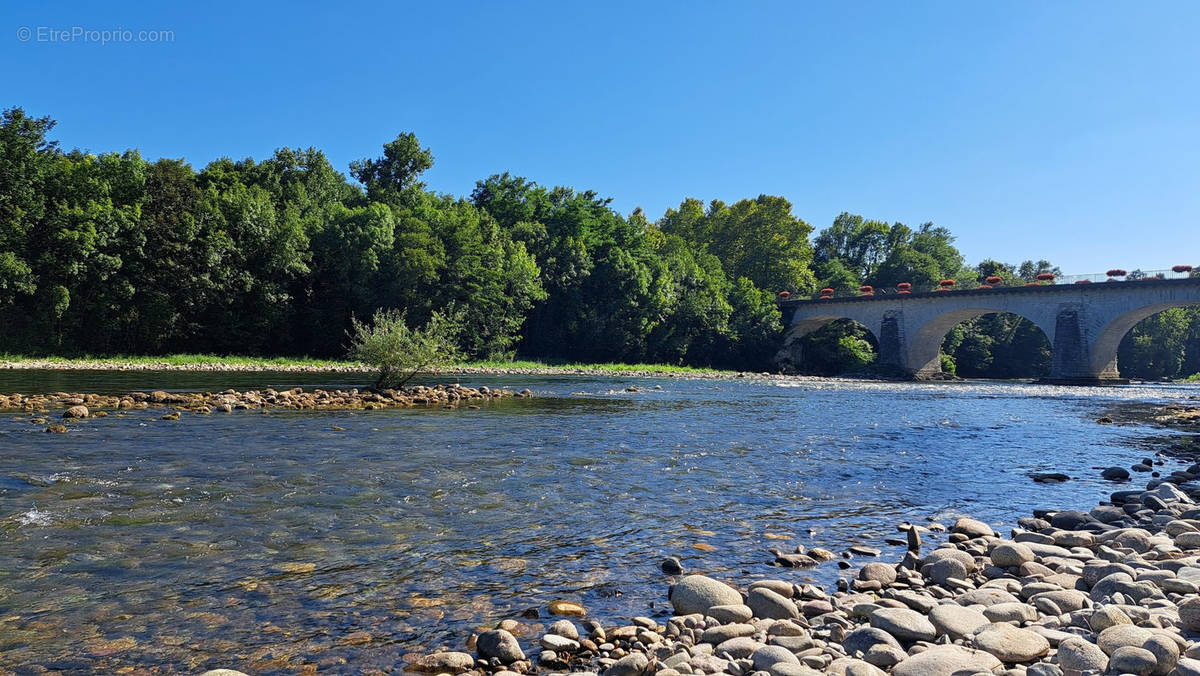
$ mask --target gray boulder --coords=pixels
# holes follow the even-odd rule
[[[471,654],[460,652],[440,652],[423,656],[408,666],[408,670],[426,673],[443,673],[458,674],[468,671],[474,667],[475,659]]]
[[[769,589],[761,587],[750,590],[745,604],[752,610],[754,617],[765,619],[791,619],[798,618],[800,614],[795,602]]]
[[[981,521],[964,517],[957,520],[951,528],[951,532],[965,535],[970,538],[981,537],[992,537],[995,533],[991,526]]]
[[[990,624],[990,620],[982,613],[975,609],[953,604],[943,604],[932,609],[929,614],[929,619],[940,635],[946,635],[956,640],[967,638],[980,628]]]
[[[958,672],[968,673],[991,672],[1002,666],[1001,661],[989,653],[955,645],[939,645],[907,658],[895,666],[892,671],[893,676],[951,676]]]
[[[1000,603],[1019,602],[1019,599],[1007,591],[992,587],[968,591],[957,596],[954,600],[959,604],[965,606],[976,605],[991,606]]]
[[[1142,648],[1130,646],[1124,646],[1115,650],[1110,658],[1109,667],[1111,671],[1121,674],[1133,674],[1139,676],[1150,676],[1154,671],[1157,665],[1155,657],[1151,652]]]
[[[1002,568],[1018,567],[1022,564],[1034,560],[1034,553],[1027,545],[1015,542],[1002,542],[994,547],[990,553],[990,557],[993,564]]]
[[[1178,609],[1180,618],[1182,625],[1190,631],[1200,631],[1200,597],[1191,597],[1179,604]]]
[[[904,608],[881,608],[870,613],[869,621],[871,626],[883,630],[902,642],[925,641],[931,641],[936,638],[937,632],[934,626],[926,617],[915,611]]]
[[[972,638],[975,646],[995,656],[1003,662],[1010,663],[1029,662],[1040,658],[1049,652],[1050,644],[1046,638],[1034,632],[1003,623],[996,623],[980,629]]]
[[[739,605],[743,603],[742,596],[737,590],[722,582],[702,575],[687,575],[670,588],[668,595],[676,615],[686,615],[696,613],[706,614],[709,608],[720,605]]]
[[[480,657],[486,660],[493,658],[499,659],[501,663],[506,664],[525,659],[525,655],[514,635],[504,629],[497,629],[483,632],[476,638],[476,650]]]
[[[758,650],[764,646],[751,637],[736,637],[723,642],[717,645],[715,649],[715,654],[728,653],[729,656],[736,660],[750,657]]]
[[[899,648],[900,644],[890,633],[874,627],[859,627],[845,636],[841,644],[847,655],[853,656],[858,653],[866,653],[873,647],[877,645],[887,645]]]
[[[1140,647],[1153,654],[1157,665],[1152,673],[1158,675],[1167,674],[1174,669],[1180,657],[1180,647],[1173,639],[1163,635],[1155,635]]]
[[[1057,664],[1065,670],[1081,672],[1087,672],[1092,671],[1101,673],[1107,670],[1109,658],[1097,645],[1082,638],[1070,638],[1061,642],[1058,647],[1056,657]]]
[[[896,581],[897,577],[895,568],[889,564],[877,562],[873,562],[865,565],[858,573],[858,580],[865,580],[877,581],[883,586],[888,586]]]
[[[635,652],[619,659],[606,670],[603,672],[603,676],[642,676],[649,670],[649,660],[645,654],[639,652]]]
[[[723,624],[748,622],[753,617],[754,613],[750,607],[742,604],[714,606],[708,609],[707,614]]]
[[[791,651],[779,646],[764,646],[756,650],[753,654],[753,666],[756,671],[766,671],[776,664],[780,662],[800,665],[800,660]]]
[[[1141,648],[1154,634],[1151,630],[1133,625],[1119,624],[1101,631],[1097,637],[1096,643],[1105,654],[1111,656],[1117,648],[1129,646]]]

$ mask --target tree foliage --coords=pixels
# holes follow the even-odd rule
[[[63,150],[49,137],[55,122],[12,107],[0,119],[0,350],[38,354],[199,352],[327,356],[345,354],[347,335],[364,327],[353,319],[393,307],[414,327],[452,315],[460,326],[455,343],[464,357],[594,361],[642,361],[759,370],[770,368],[783,331],[775,294],[784,290],[802,297],[824,287],[852,296],[863,283],[889,293],[902,281],[924,290],[949,277],[966,286],[997,275],[1007,284],[1020,284],[1058,269],[1044,259],[1012,265],[991,259],[968,269],[949,229],[928,222],[915,228],[844,212],[817,234],[782,196],[761,195],[728,203],[687,198],[654,221],[639,209],[625,216],[595,191],[545,185],[503,172],[479,181],[468,197],[436,194],[423,181],[435,158],[413,133],[400,133],[375,156],[351,162],[348,178],[316,148],[280,148],[266,160],[220,158],[197,170],[182,159],[145,160],[136,151],[93,153]],[[1049,368],[1049,347],[1035,326],[1012,316],[984,316],[952,329],[943,344],[948,361],[962,375],[994,377],[1035,376]],[[1120,349],[1121,368],[1138,377],[1174,377],[1200,371],[1200,331],[1195,310],[1153,316],[1135,328]],[[808,368],[819,373],[859,368],[873,360],[870,335],[861,327],[838,323],[807,339]]]

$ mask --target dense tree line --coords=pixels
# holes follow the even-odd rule
[[[768,368],[781,339],[776,291],[809,294],[825,285],[852,294],[864,283],[886,288],[902,281],[929,286],[949,277],[969,284],[992,274],[1023,280],[1053,267],[1044,261],[1009,266],[991,260],[968,268],[949,231],[928,223],[915,228],[844,214],[819,233],[794,214],[786,198],[764,195],[730,204],[687,199],[653,222],[640,209],[625,217],[595,192],[545,186],[505,173],[482,179],[468,197],[436,194],[420,180],[435,158],[412,134],[401,134],[376,157],[353,162],[344,176],[318,150],[282,148],[265,161],[219,159],[198,171],[182,160],[145,161],[136,151],[98,155],[60,148],[49,136],[55,123],[15,108],[3,112],[0,130],[0,351],[34,354],[159,354],[171,352],[343,356],[352,317],[367,318],[380,308],[403,310],[410,322],[423,323],[437,310],[461,320],[460,351],[472,358],[524,357],[589,361],[644,361],[756,369]],[[1026,321],[1008,315],[983,317],[956,327],[946,338],[947,365],[963,376],[1034,376],[1050,363],[1044,337]],[[1159,377],[1200,371],[1200,338],[1195,310],[1165,312],[1139,325],[1122,346],[1121,362],[1141,375]],[[821,373],[868,367],[873,358],[872,338],[861,326],[834,324],[811,337],[804,368]]]

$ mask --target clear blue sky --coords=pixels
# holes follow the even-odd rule
[[[219,156],[264,158],[280,146],[317,146],[343,171],[352,159],[374,155],[400,131],[414,131],[437,159],[426,180],[435,190],[466,195],[477,179],[506,170],[546,184],[597,190],[625,214],[640,204],[653,219],[688,196],[729,201],[770,192],[790,199],[797,215],[820,229],[842,211],[915,225],[928,220],[951,228],[968,260],[1049,258],[1069,274],[1200,262],[1200,2],[653,2],[560,2],[288,3],[5,3],[0,104],[56,118],[60,143],[97,152],[138,147],[146,158],[183,157],[199,168]],[[174,31],[170,43],[39,42],[38,28],[74,28]]]

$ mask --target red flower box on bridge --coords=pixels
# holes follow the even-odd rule
[[[1172,271],[1178,273],[1182,273],[1189,272],[1193,270],[1193,266],[1189,265],[1177,265],[1172,267]]]
[[[1003,279],[998,276],[988,276],[985,280],[986,283],[990,285],[997,285],[1002,283]]]
[[[1040,281],[1052,281],[1057,277],[1052,273],[1044,272],[1036,275],[1036,279]]]
[[[1111,269],[1105,273],[1109,277],[1123,277],[1127,275],[1127,271],[1120,269]]]

